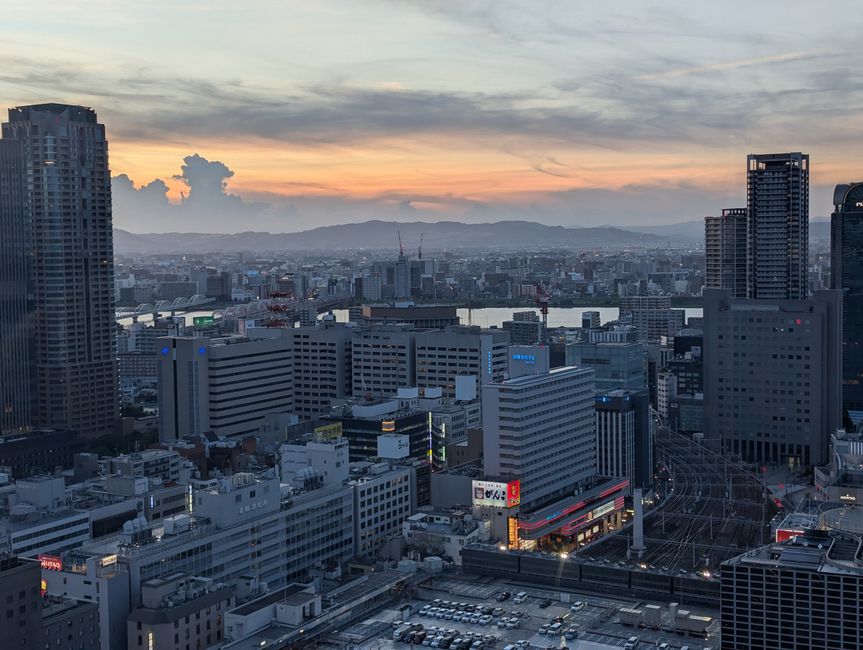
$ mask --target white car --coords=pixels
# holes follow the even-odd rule
[[[580,611],[585,608],[585,603],[581,601],[576,601],[570,606],[570,611],[574,613]]]
[[[527,593],[522,591],[523,592],[518,592],[515,596],[513,600],[514,603],[519,604],[523,603],[527,600],[528,596]]]

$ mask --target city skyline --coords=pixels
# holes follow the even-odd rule
[[[0,80],[0,97],[8,107],[50,100],[94,106],[106,124],[111,145],[117,226],[134,232],[267,230],[287,233],[315,226],[369,219],[492,221],[517,218],[562,225],[645,225],[695,220],[739,203],[744,154],[774,151],[808,151],[813,159],[811,215],[828,217],[833,185],[857,178],[852,134],[859,128],[860,91],[846,80],[859,54],[836,43],[829,19],[810,6],[748,7],[746,27],[738,26],[738,12],[707,8],[649,8],[623,3],[612,16],[593,8],[555,7],[533,16],[514,3],[332,3],[301,8],[259,4],[256,11],[167,6],[161,17],[160,6],[116,12],[100,1],[67,7],[48,2],[13,8],[1,32],[9,45],[0,52],[8,71]],[[206,20],[206,37],[189,37],[185,27]],[[189,197],[182,209],[172,209],[182,192]],[[43,51],[46,39],[53,43],[54,54]]]

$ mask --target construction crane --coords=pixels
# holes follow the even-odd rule
[[[535,300],[542,316],[542,331],[540,343],[545,343],[548,335],[548,319],[549,305],[551,296],[550,295],[542,283],[536,281],[536,295]]]
[[[399,230],[397,230],[398,240],[399,241],[400,257],[404,257],[404,248]]]
[[[422,245],[424,237],[424,233],[421,233],[421,236],[418,248],[418,259],[422,261]]]

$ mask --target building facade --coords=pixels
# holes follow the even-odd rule
[[[0,333],[0,433],[26,430],[31,425],[32,405],[30,364],[28,286],[29,269],[27,220],[26,179],[22,144],[4,138],[0,143]]]
[[[746,298],[747,286],[747,249],[748,221],[746,208],[722,209],[721,217],[705,216],[705,288],[730,289],[734,297]]]
[[[706,290],[704,296],[704,413],[705,437],[710,442],[719,444],[726,453],[739,454],[745,461],[770,464],[819,465],[825,463],[827,452],[827,436],[841,425],[840,371],[841,367],[841,295],[835,291],[818,291],[808,300],[754,300],[733,298],[729,290]]]
[[[628,478],[632,487],[650,488],[653,483],[653,440],[652,421],[649,410],[649,395],[646,389],[636,392],[617,390],[597,396],[595,404],[596,415],[597,472],[600,476]]]
[[[541,375],[527,375],[495,383],[486,384],[483,388],[484,468],[486,476],[504,479],[521,479],[521,502],[524,507],[570,493],[576,485],[592,476],[595,472],[596,450],[594,403],[594,371],[588,368],[563,367]]]
[[[329,411],[332,401],[350,395],[352,390],[352,352],[351,347],[352,329],[332,323],[322,323],[315,327],[303,327],[286,330],[292,342],[293,364],[293,412],[304,419],[315,418]]]
[[[114,282],[111,183],[105,129],[91,108],[57,104],[42,104],[9,109],[9,121],[2,125],[3,138],[20,142],[27,179],[29,235],[31,248],[30,283],[34,313],[34,355],[32,363],[36,373],[36,406],[34,425],[68,429],[88,434],[111,432],[119,415],[119,396],[114,343]]]
[[[470,375],[477,378],[477,385],[503,380],[507,372],[509,363],[508,348],[511,336],[504,330],[484,330],[477,326],[454,326],[440,330],[416,333],[416,385],[420,388],[443,388],[443,398],[456,399],[456,378],[460,375]]]
[[[159,340],[159,415],[161,440],[170,440],[211,431],[221,436],[236,436],[253,434],[259,429],[268,413],[291,411],[293,404],[293,387],[291,341],[287,335],[273,338],[228,337],[215,339],[203,337],[167,337]],[[280,334],[289,330],[273,329],[265,331]]]
[[[808,293],[809,209],[809,155],[797,152],[772,154],[752,154],[747,157],[747,210],[748,214],[747,297],[754,299],[805,299]]]
[[[365,398],[383,398],[394,394],[401,388],[415,386],[415,333],[410,326],[387,325],[368,328],[358,328],[352,335],[352,365],[353,395]]]
[[[802,648],[809,650],[854,650],[863,647],[863,622],[857,607],[863,591],[863,564],[859,552],[861,541],[859,537],[843,533],[809,530],[782,542],[760,548],[723,563],[721,575],[721,650],[783,650]]]
[[[854,424],[863,420],[863,182],[845,185],[837,185],[834,194],[834,210],[831,222],[831,289],[842,291],[842,369],[843,411]]]
[[[620,319],[631,318],[631,323],[638,333],[639,340],[646,341],[657,341],[664,336],[674,336],[678,330],[683,328],[685,323],[685,311],[681,309],[671,309],[671,296],[623,296],[620,300]]]

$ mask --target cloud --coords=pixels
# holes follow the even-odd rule
[[[659,79],[666,79],[682,77],[697,74],[723,71],[755,66],[790,62],[813,58],[825,52],[824,50],[812,50],[808,51],[795,52],[723,62],[675,69],[663,72],[641,75],[635,78],[641,81]]]

